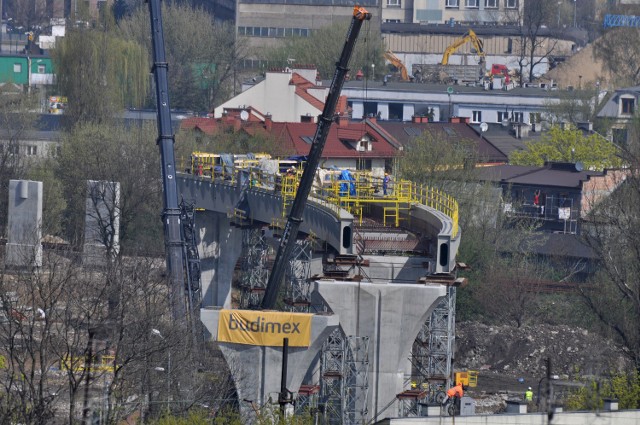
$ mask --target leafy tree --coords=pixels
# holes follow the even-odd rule
[[[7,214],[8,210],[8,196],[9,180],[14,179],[24,179],[29,165],[24,155],[20,154],[20,142],[24,140],[28,131],[32,129],[34,115],[32,111],[37,103],[35,96],[19,92],[12,92],[9,85],[5,85],[0,90],[0,126],[3,130],[3,141],[0,153],[0,234],[4,234],[3,230],[8,220]]]
[[[59,164],[56,175],[62,182],[64,189],[64,197],[67,201],[64,224],[67,238],[74,243],[79,243],[84,230],[87,179],[121,183],[121,195],[119,212],[120,220],[120,232],[122,248],[134,252],[144,247],[146,251],[159,252],[162,239],[161,223],[157,215],[161,208],[161,189],[158,177],[159,157],[153,134],[155,130],[144,125],[139,127],[127,128],[121,125],[87,124],[78,126],[70,132],[63,135]]]
[[[236,74],[239,64],[247,54],[246,40],[236,40],[234,28],[228,24],[213,21],[214,17],[201,8],[194,8],[185,3],[169,3],[163,2],[162,8],[166,55],[169,65],[169,86],[171,108],[193,110],[197,111],[212,110],[215,105],[227,99],[229,93],[234,90]],[[132,15],[119,22],[119,27],[124,36],[147,47],[150,60],[152,51],[150,41],[150,24],[148,8],[140,6]]]
[[[553,126],[538,142],[527,142],[525,150],[513,152],[510,157],[510,163],[517,165],[533,165],[542,166],[546,161],[567,162],[574,162],[581,161],[586,169],[599,170],[610,168],[617,168],[622,166],[623,162],[619,155],[619,149],[613,144],[598,134],[594,134],[586,136],[579,130],[575,129],[564,130],[557,126]]]
[[[283,45],[270,49],[266,49],[263,54],[271,66],[290,66],[294,64],[312,64],[316,66],[322,79],[331,79],[335,71],[335,64],[344,46],[348,21],[344,20],[337,20],[334,24],[313,31],[310,37],[298,37],[286,38]],[[362,30],[355,46],[349,67],[354,73],[361,68],[368,78],[376,78],[371,72],[373,66],[379,72],[384,72],[385,64],[383,55],[385,50],[380,31],[366,26]]]
[[[636,409],[640,408],[640,375],[638,370],[627,374],[621,373],[617,373],[605,380],[595,381],[595,380],[586,382],[584,386],[573,392],[567,399],[566,405],[569,410],[599,410],[603,408],[604,403],[604,399],[618,399],[620,409]]]
[[[120,111],[126,106],[139,107],[145,98],[148,88],[149,67],[146,54],[140,45],[116,32],[107,19],[99,29],[74,28],[68,29],[65,37],[59,40],[52,52],[52,58],[56,66],[58,91],[67,97],[69,101],[64,118],[72,125],[79,122],[90,122],[99,123],[112,120],[115,113]]]

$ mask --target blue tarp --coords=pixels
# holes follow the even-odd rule
[[[354,184],[355,179],[349,170],[343,170],[340,175],[339,180],[346,182],[340,184],[340,196],[344,196],[348,193],[352,196],[356,196],[355,182]]]

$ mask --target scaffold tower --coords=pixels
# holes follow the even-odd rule
[[[312,241],[310,237],[303,240],[297,240],[285,274],[286,288],[286,292],[284,300],[288,311],[295,312],[303,312],[308,313],[310,309],[310,267],[312,252]]]
[[[269,249],[263,229],[258,227],[245,227],[242,231],[241,275],[239,285],[241,289],[241,298],[240,302],[241,308],[250,309],[259,306],[265,289],[268,276],[268,249]]]
[[[345,397],[344,379],[345,359],[346,361],[345,350],[346,340],[343,332],[341,328],[337,328],[327,339],[324,343],[321,354],[321,387],[320,398],[322,407],[324,411],[325,424],[330,425],[342,425],[343,417],[342,410]]]
[[[411,362],[413,366],[416,383],[419,387],[427,390],[426,401],[431,402],[439,402],[438,398],[445,396],[443,391],[451,385],[453,346],[455,338],[455,317],[456,287],[452,285],[447,285],[447,296],[438,303],[431,315],[424,324],[413,345]]]
[[[343,412],[343,425],[354,425],[366,422],[368,411],[366,407],[369,387],[368,377],[369,363],[368,353],[369,349],[369,337],[348,336],[346,340],[347,344],[345,367],[345,377],[344,381],[345,393]]]

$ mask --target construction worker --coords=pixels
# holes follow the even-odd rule
[[[528,402],[528,403],[533,401],[533,392],[531,387],[528,387],[527,391],[525,393],[525,401]]]
[[[385,173],[384,176],[382,184],[383,190],[383,195],[387,196],[388,186],[390,181],[390,177],[388,173]]]
[[[447,390],[447,394],[442,403],[443,406],[449,403],[453,403],[457,411],[459,412],[460,401],[464,394],[464,388],[462,383],[457,383],[455,386]]]

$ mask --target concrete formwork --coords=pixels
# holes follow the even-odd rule
[[[404,390],[403,386],[405,374],[410,372],[409,358],[412,345],[420,329],[433,310],[437,302],[446,296],[446,287],[442,285],[408,284],[375,284],[362,282],[329,281],[322,280],[315,282],[314,289],[325,301],[331,310],[340,317],[340,323],[346,336],[369,336],[369,383],[367,405],[368,419],[377,419],[378,412],[385,408],[397,412],[397,406],[394,402],[396,395]]]
[[[5,265],[15,267],[40,267],[42,263],[42,247],[41,243],[42,229],[43,182],[23,180],[10,180],[9,187],[8,226]]]

